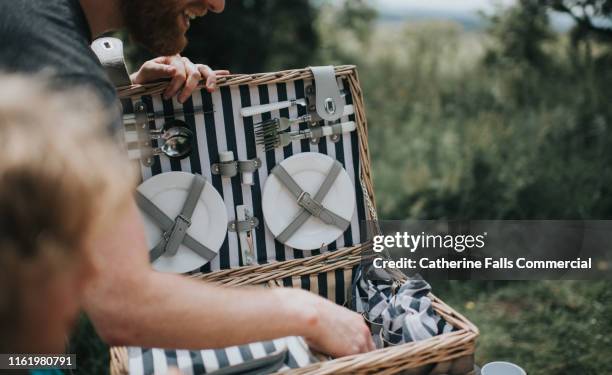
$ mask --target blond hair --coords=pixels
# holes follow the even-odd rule
[[[18,318],[20,280],[28,273],[57,272],[83,258],[83,246],[88,236],[111,222],[130,198],[135,182],[134,176],[123,153],[114,143],[106,126],[107,120],[95,96],[86,92],[58,92],[46,86],[42,77],[28,78],[13,76],[0,76],[0,331],[5,333]]]

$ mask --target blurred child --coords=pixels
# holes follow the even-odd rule
[[[94,254],[89,250],[92,237],[112,222],[130,199],[135,181],[129,167],[103,127],[105,121],[93,97],[84,93],[67,94],[50,91],[37,79],[0,75],[0,353],[60,353],[64,351],[67,336],[79,311],[82,292],[88,280],[96,270],[92,267]]]

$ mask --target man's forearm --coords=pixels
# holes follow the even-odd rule
[[[245,288],[225,288],[181,276],[151,271],[131,292],[125,290],[115,295],[122,300],[115,299],[111,294],[103,297],[105,304],[114,304],[105,309],[104,315],[98,315],[93,322],[112,328],[108,329],[101,328],[113,345],[134,345],[152,347],[173,347],[189,349],[213,348],[275,338],[290,335],[305,335],[308,329],[316,324],[317,314],[311,304],[288,300],[287,291],[283,289]],[[299,298],[303,295],[291,290],[291,296]],[[313,298],[304,292],[304,297],[308,299]]]

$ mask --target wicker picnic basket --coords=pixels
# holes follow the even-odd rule
[[[471,374],[474,366],[475,343],[479,333],[477,327],[438,298],[430,294],[435,311],[455,328],[452,332],[439,335],[426,340],[381,349],[365,354],[350,356],[312,364],[289,372],[295,374],[375,373],[380,374]],[[206,281],[232,286],[255,285],[298,287],[308,289],[341,304],[345,304],[348,297],[347,291],[356,268],[362,260],[362,253],[371,247],[371,242],[366,241],[332,251],[318,252],[312,255],[288,260],[272,261],[262,264],[240,266],[212,271],[205,270],[188,276]],[[367,142],[367,123],[364,108],[363,95],[355,66],[336,66],[335,70],[337,79],[343,81],[350,94],[354,110],[354,120],[357,125],[359,169],[357,173],[360,186],[364,193],[366,220],[377,222],[377,218],[371,172],[370,159]],[[311,69],[305,68],[263,74],[233,75],[220,78],[218,84],[220,88],[249,88],[273,85],[291,84],[296,81],[313,80]],[[132,100],[146,96],[159,96],[165,89],[167,82],[142,85],[137,85],[119,88],[119,95],[124,100]],[[110,369],[112,375],[125,375],[129,374],[128,351],[126,347],[114,347],[110,349],[111,358]]]

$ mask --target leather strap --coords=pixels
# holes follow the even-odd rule
[[[200,243],[188,234],[186,232],[191,223],[190,221],[206,181],[201,175],[194,175],[188,195],[183,205],[181,213],[173,220],[162,211],[152,202],[141,193],[137,191],[135,199],[138,207],[148,215],[160,228],[163,232],[162,238],[158,244],[150,251],[150,260],[153,261],[159,258],[162,254],[166,254],[170,256],[175,255],[181,243],[206,260],[210,260],[217,256],[215,252]]]
[[[314,67],[310,67],[314,77],[316,94],[316,112],[321,118],[327,121],[334,121],[342,117],[344,106],[341,93],[337,83],[334,67],[332,66],[318,66]]]
[[[335,160],[325,179],[313,197],[308,193],[302,190],[296,182],[280,164],[271,171],[279,180],[297,199],[298,205],[302,208],[296,217],[292,221],[277,237],[280,242],[284,243],[299,229],[310,216],[316,217],[328,225],[333,225],[344,231],[350,224],[350,222],[324,207],[321,203],[333,185],[342,168],[341,164]]]
[[[123,44],[121,40],[117,38],[108,37],[104,37],[95,40],[92,44],[91,47],[105,69],[108,76],[114,86],[118,87],[131,85],[131,80],[126,68],[123,50]]]

